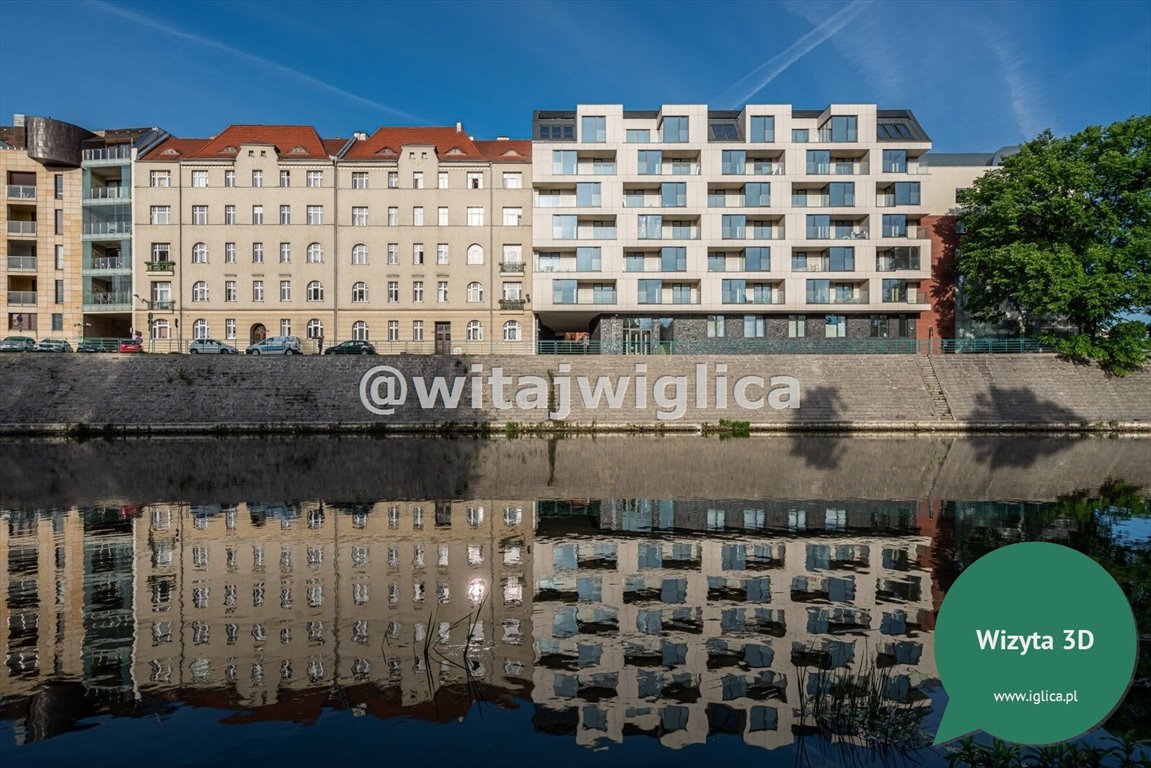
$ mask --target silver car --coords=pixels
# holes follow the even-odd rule
[[[190,343],[188,351],[191,354],[218,354],[225,355],[238,353],[237,348],[233,346],[214,339],[197,339]]]
[[[293,336],[272,336],[246,348],[246,355],[300,355],[302,351],[299,337]]]
[[[72,352],[72,348],[69,342],[63,339],[53,339],[45,338],[35,344],[32,351],[37,352],[58,352],[63,353]]]

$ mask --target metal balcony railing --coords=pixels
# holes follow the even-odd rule
[[[87,268],[94,271],[99,270],[108,270],[129,269],[128,261],[122,257],[92,257],[90,266]]]
[[[525,268],[524,262],[500,262],[500,271],[504,273],[523,273]]]
[[[525,306],[525,300],[521,298],[517,299],[513,298],[501,298],[499,301],[499,308],[502,310],[514,310],[516,311],[523,310]]]
[[[22,200],[35,200],[37,187],[29,185],[7,185],[7,194],[8,198]]]
[[[149,261],[145,262],[147,271],[152,272],[169,272],[174,270],[175,262],[170,260],[165,260],[163,261]]]
[[[131,187],[94,187],[86,190],[85,198],[95,200],[123,200],[130,199],[131,195]]]
[[[36,306],[37,302],[37,291],[23,291],[9,290],[7,293],[7,299],[9,306]]]
[[[123,306],[130,306],[133,295],[129,292],[92,292],[85,294],[83,304],[90,306],[100,307]]]
[[[84,150],[82,154],[83,160],[88,161],[127,159],[131,158],[131,146],[117,146],[97,149]]]

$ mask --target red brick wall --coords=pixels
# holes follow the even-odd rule
[[[924,216],[920,223],[929,229],[931,278],[920,284],[930,297],[931,308],[921,313],[917,329],[917,338],[924,340],[929,339],[929,329],[933,338],[953,338],[955,333],[955,259],[957,240],[955,229],[955,216]]]

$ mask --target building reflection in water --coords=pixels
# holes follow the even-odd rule
[[[940,592],[933,584],[936,507],[929,502],[587,500],[572,502],[487,499],[464,501],[383,501],[372,504],[290,502],[5,511],[0,533],[0,589],[4,598],[2,716],[13,723],[18,743],[51,737],[95,713],[138,715],[182,703],[234,710],[224,722],[312,721],[328,708],[385,718],[398,716],[445,722],[462,716],[479,701],[498,706],[534,703],[533,727],[590,745],[642,733],[673,749],[725,733],[766,749],[792,743],[800,689],[822,670],[878,664],[891,671],[889,697],[907,702],[923,699],[922,684],[936,675],[930,640]]]

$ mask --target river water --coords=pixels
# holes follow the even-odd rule
[[[1064,437],[851,438],[796,436],[721,440],[700,438],[175,440],[0,443],[0,646],[0,761],[7,767],[80,761],[89,766],[161,762],[166,765],[336,765],[401,758],[421,765],[696,765],[713,760],[778,765],[944,765],[944,751],[926,746],[947,700],[936,675],[932,637],[940,602],[965,565],[996,547],[1027,540],[1059,541],[1099,559],[1127,590],[1144,636],[1151,632],[1151,440]],[[1138,683],[1109,722],[1086,741],[1134,727],[1151,736],[1151,649],[1143,643]],[[829,715],[846,691],[879,692],[884,705],[868,717]]]

